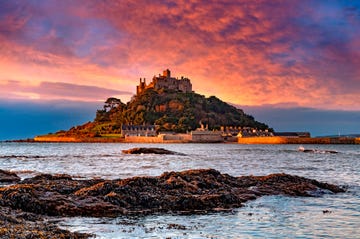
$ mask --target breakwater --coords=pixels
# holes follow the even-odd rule
[[[311,138],[300,138],[280,137],[275,136],[273,137],[239,137],[237,142],[241,144],[360,144],[360,138],[336,137],[338,138],[327,137]]]
[[[34,137],[34,142],[63,143],[110,143],[121,142],[125,142],[124,138],[120,137],[86,137],[66,136],[58,136],[54,135],[54,136],[49,135],[51,136],[46,135],[48,136],[38,136]]]

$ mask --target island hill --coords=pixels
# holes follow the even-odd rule
[[[207,97],[193,92],[191,81],[187,77],[176,78],[171,76],[171,72],[167,69],[163,73],[153,77],[148,85],[145,78],[141,78],[136,88],[136,93],[129,102],[125,104],[119,99],[111,97],[106,100],[103,109],[97,110],[94,121],[73,127],[67,131],[60,131],[53,134],[44,135],[35,137],[33,141],[44,142],[132,142],[157,143],[217,142],[264,143],[335,143],[325,139],[310,138],[310,134],[305,132],[276,133],[266,124],[256,121],[253,116],[245,114],[244,111],[222,101],[214,96]]]
[[[147,142],[222,142],[236,136],[241,132],[246,133],[256,131],[262,134],[269,134],[272,130],[265,124],[257,121],[250,115],[245,114],[244,111],[222,101],[214,96],[207,97],[193,92],[191,81],[187,77],[176,78],[171,76],[170,70],[165,70],[162,75],[154,76],[151,82],[146,83],[146,79],[141,78],[136,88],[136,93],[127,104],[116,98],[108,98],[105,103],[103,109],[97,110],[95,120],[80,126],[73,127],[67,131],[60,131],[52,134],[35,137],[35,141],[86,141]]]

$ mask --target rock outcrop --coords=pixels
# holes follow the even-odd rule
[[[273,174],[266,176],[252,176],[234,177],[227,174],[222,174],[214,169],[201,169],[179,172],[166,172],[157,177],[135,177],[126,179],[108,180],[101,179],[83,180],[74,180],[71,176],[62,174],[58,175],[43,174],[32,178],[25,179],[15,184],[0,188],[0,238],[67,238],[72,239],[89,238],[90,234],[74,233],[60,229],[53,223],[43,220],[49,216],[74,216],[113,217],[121,215],[159,213],[192,213],[227,210],[241,206],[244,202],[266,195],[311,196],[316,196],[326,193],[334,193],[345,192],[341,187],[301,177],[284,174]],[[18,181],[15,174],[1,170],[1,177],[9,182]],[[14,179],[10,180],[9,175]]]
[[[212,169],[200,169],[180,172],[167,172],[157,177],[137,177],[125,179],[111,180],[96,179],[92,180],[75,180],[67,175],[49,175],[45,174],[24,180],[17,184],[6,187],[0,189],[0,205],[33,213],[52,216],[93,216],[97,217],[160,212],[190,212],[224,210],[239,207],[245,202],[261,196],[268,195],[313,196],[315,192],[344,192],[342,188],[332,185],[301,177],[284,174],[273,174],[266,176],[252,176],[234,177],[224,174]]]
[[[12,172],[6,171],[0,169],[0,183],[15,183],[20,181],[20,177],[16,175],[16,174]]]
[[[132,148],[127,150],[123,150],[121,151],[125,154],[161,154],[178,155],[183,155],[183,154],[169,150],[161,148],[147,148],[141,147],[139,148]]]
[[[24,238],[49,239],[57,238],[66,239],[84,239],[93,236],[90,234],[74,232],[70,232],[66,230],[61,229],[52,223],[46,222],[42,216],[32,213],[24,212],[20,210],[14,210],[8,207],[4,207],[0,206],[0,238],[5,239],[20,239]]]

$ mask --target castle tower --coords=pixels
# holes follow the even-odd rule
[[[163,77],[167,78],[171,78],[171,73],[169,69],[167,69],[163,71]]]
[[[163,71],[163,75],[159,74],[159,76],[154,76],[151,82],[147,85],[146,83],[146,79],[144,78],[145,79],[140,78],[140,80],[139,84],[136,88],[136,94],[138,95],[148,89],[156,89],[154,90],[163,89],[176,90],[182,92],[189,93],[187,92],[192,92],[192,85],[189,79],[184,77],[181,77],[181,79],[171,77],[171,73],[169,69],[167,69]]]
[[[137,95],[138,95],[145,90],[146,86],[146,80],[144,77],[143,81],[141,77],[140,80],[139,84],[136,88],[136,91]]]

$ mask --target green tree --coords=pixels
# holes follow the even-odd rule
[[[117,107],[125,105],[120,101],[122,100],[112,97],[108,98],[105,102],[104,108],[107,112],[108,111],[107,109],[111,110]]]

